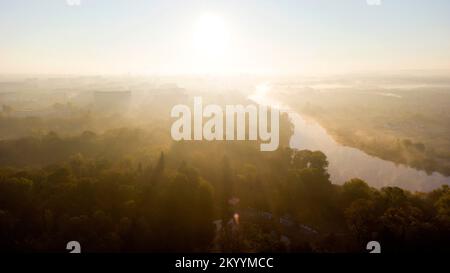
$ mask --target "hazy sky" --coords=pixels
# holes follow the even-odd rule
[[[450,0],[382,0],[379,6],[368,5],[366,0],[297,0],[287,1],[239,0],[210,1],[130,0],[81,0],[80,5],[68,5],[79,0],[0,0],[0,73],[62,73],[66,74],[153,73],[312,73],[320,72],[331,73],[412,69],[450,69]]]

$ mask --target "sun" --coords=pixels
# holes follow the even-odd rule
[[[213,59],[216,61],[226,55],[229,43],[229,31],[226,24],[224,19],[220,16],[212,13],[206,13],[199,17],[194,26],[193,43],[196,54],[203,59]]]
[[[225,22],[223,18],[217,15],[210,13],[201,16],[196,23],[194,33],[194,45],[196,49],[208,55],[215,56],[223,54],[225,52],[228,42],[229,34]]]

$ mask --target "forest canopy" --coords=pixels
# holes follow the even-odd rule
[[[179,251],[262,252],[266,251],[323,252],[362,252],[368,240],[379,240],[383,245],[383,251],[421,251],[445,249],[450,239],[450,189],[446,186],[428,193],[413,193],[394,187],[386,187],[378,190],[370,187],[362,180],[355,178],[340,186],[332,183],[327,172],[327,158],[321,151],[295,150],[284,147],[272,153],[260,153],[258,145],[245,142],[226,143],[216,142],[173,142],[168,149],[153,150],[151,138],[139,137],[140,131],[125,129],[98,135],[87,132],[71,138],[64,138],[51,134],[41,139],[22,139],[1,142],[3,166],[8,161],[17,167],[3,167],[0,171],[0,246],[2,250],[29,251],[61,251],[68,241],[78,239],[86,252],[109,251]],[[34,167],[25,166],[42,160],[46,155],[52,164]],[[138,147],[146,147],[154,156],[139,156]],[[125,154],[124,150],[135,153],[135,157]]]

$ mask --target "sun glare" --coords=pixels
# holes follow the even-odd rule
[[[228,44],[229,34],[224,20],[220,16],[213,14],[205,14],[200,17],[196,23],[194,33],[194,44],[195,48],[203,54],[207,55],[210,57],[217,57],[224,54]]]
[[[201,15],[194,24],[193,37],[193,56],[195,60],[195,64],[193,66],[194,71],[204,73],[224,73],[227,69],[228,60],[230,55],[230,36],[229,29],[225,21],[221,16],[210,13]]]

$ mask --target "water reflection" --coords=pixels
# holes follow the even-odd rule
[[[370,185],[374,187],[379,188],[386,186],[396,186],[413,191],[429,191],[439,187],[444,184],[450,185],[450,177],[446,177],[436,172],[429,176],[425,171],[421,171],[405,166],[371,156],[358,149],[344,146],[338,143],[316,122],[310,119],[306,119],[299,114],[267,96],[267,92],[259,92],[257,87],[257,92],[248,98],[257,103],[283,109],[289,114],[294,126],[294,134],[290,141],[290,147],[298,149],[319,150],[326,154],[329,162],[328,169],[333,183],[337,184],[341,184],[352,178],[360,178],[366,181]]]
[[[305,119],[300,114],[290,111],[289,115],[295,127],[294,134],[290,141],[290,147],[299,149],[320,150],[326,154],[329,162],[329,171],[333,183],[340,184],[352,178],[358,177],[364,180],[372,186],[379,188],[385,186],[398,186],[413,191],[429,191],[438,187],[444,184],[450,184],[450,177],[446,177],[438,173],[434,173],[430,176],[424,171],[419,171],[415,169],[371,156],[355,148],[347,147],[338,143],[328,134],[324,128],[314,121]]]

